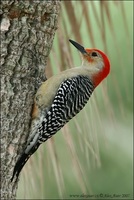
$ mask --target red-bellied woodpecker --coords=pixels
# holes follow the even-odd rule
[[[53,76],[43,83],[38,90],[35,96],[33,110],[32,114],[31,133],[24,151],[18,160],[14,168],[13,175],[11,181],[13,180],[14,176],[18,177],[21,170],[31,155],[36,151],[40,144],[50,138],[59,130],[83,108],[89,99],[93,91],[100,82],[109,74],[110,68],[110,63],[106,55],[101,51],[97,49],[86,49],[82,46],[74,41],[69,40],[81,53],[83,58],[82,61],[82,66],[74,68],[69,69],[60,73],[57,75]]]

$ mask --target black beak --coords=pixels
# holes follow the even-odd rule
[[[79,44],[76,42],[70,39],[69,40],[82,54],[87,54],[87,53],[84,47]]]

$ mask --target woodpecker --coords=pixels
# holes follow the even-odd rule
[[[64,71],[50,78],[46,81],[42,83],[35,96],[32,114],[32,120],[31,124],[30,135],[24,150],[22,154],[15,165],[11,182],[16,175],[16,181],[20,172],[27,161],[30,157],[38,148],[40,144],[44,142],[50,138],[58,131],[71,119],[78,113],[82,110],[94,90],[104,78],[106,78],[110,71],[110,63],[108,57],[101,51],[97,49],[86,49],[82,46],[73,40],[69,40],[80,52],[82,56],[82,65],[79,67],[72,68]]]

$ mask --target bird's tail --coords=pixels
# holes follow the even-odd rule
[[[32,147],[28,153],[24,152],[18,160],[16,164],[15,165],[12,178],[11,179],[11,183],[13,181],[15,174],[16,176],[16,180],[18,178],[19,174],[21,171],[23,167],[30,157],[38,148],[40,144],[38,141],[35,146]]]

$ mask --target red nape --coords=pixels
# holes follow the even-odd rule
[[[89,54],[92,50],[92,52],[95,51],[99,53],[99,55],[100,53],[103,59],[104,65],[104,66],[100,72],[99,70],[99,73],[94,75],[93,78],[94,86],[97,87],[102,80],[107,77],[110,71],[110,62],[107,56],[106,55],[106,54],[99,50],[94,48],[95,49],[86,49],[86,50]],[[94,62],[92,58],[90,58],[90,61],[88,57],[89,62]]]

